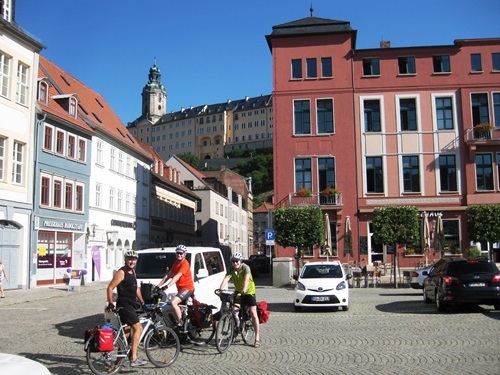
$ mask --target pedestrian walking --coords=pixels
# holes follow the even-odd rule
[[[0,260],[0,298],[5,298],[4,290],[3,285],[3,281],[4,279],[7,280],[7,272],[5,267],[1,259]]]

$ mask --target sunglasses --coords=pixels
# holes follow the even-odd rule
[[[176,252],[176,255],[182,255],[185,253],[180,252]]]
[[[241,261],[239,260],[232,260],[232,263],[238,263]]]

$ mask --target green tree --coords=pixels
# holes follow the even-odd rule
[[[199,164],[200,160],[197,156],[190,153],[183,153],[185,154],[181,154],[177,155],[177,156],[190,165],[195,168],[197,168]]]
[[[477,242],[489,242],[490,244],[500,242],[500,204],[494,205],[476,205],[467,207],[466,211],[469,240]],[[490,258],[491,260],[491,253]]]
[[[296,256],[298,269],[298,259],[300,255],[300,250],[310,248],[317,244],[323,243],[324,237],[324,227],[321,209],[317,206],[311,207],[300,207],[291,206],[284,208],[280,208],[275,211],[275,220],[276,242],[283,247],[294,246],[297,250]]]
[[[417,242],[419,238],[419,232],[418,211],[415,207],[403,206],[387,206],[389,207],[376,208],[373,213],[373,219],[372,223],[373,231],[373,236],[375,243],[385,245],[394,245],[393,265],[394,269],[394,275],[396,275],[397,265],[397,249],[398,245],[412,244]],[[394,277],[394,285],[397,289],[397,279]]]

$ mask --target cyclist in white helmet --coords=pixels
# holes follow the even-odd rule
[[[116,272],[107,288],[107,297],[108,305],[106,311],[112,311],[115,307],[113,303],[113,291],[116,287],[118,296],[115,306],[123,308],[119,312],[121,320],[128,324],[132,331],[130,362],[132,367],[145,365],[148,361],[138,358],[138,353],[139,339],[144,328],[139,321],[138,315],[136,311],[139,302],[142,306],[145,303],[138,285],[134,268],[136,265],[139,254],[134,250],[128,250],[124,252],[125,265]]]
[[[239,308],[240,304],[248,306],[252,321],[252,323],[255,333],[255,342],[254,347],[259,348],[260,346],[260,339],[259,320],[257,312],[257,304],[255,294],[256,289],[251,272],[250,266],[242,262],[243,257],[241,253],[237,252],[231,256],[232,267],[221,283],[220,289],[225,289],[229,280],[232,279],[234,284],[235,292],[235,307]]]
[[[178,245],[176,249],[176,259],[169,272],[164,277],[157,286],[159,288],[165,285],[162,289],[164,290],[176,283],[177,293],[170,301],[174,314],[177,320],[178,327],[182,326],[182,313],[179,304],[185,302],[189,297],[193,295],[195,290],[189,262],[186,258],[187,248],[183,245]]]

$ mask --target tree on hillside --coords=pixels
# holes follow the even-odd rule
[[[491,244],[500,242],[500,204],[495,205],[476,205],[467,207],[466,211],[469,240],[476,242],[488,242]],[[489,255],[489,259],[491,259],[492,255],[490,250]]]
[[[185,154],[181,154],[177,155],[177,156],[190,165],[195,168],[197,168],[199,164],[200,160],[196,155],[189,153],[183,153]]]
[[[301,250],[313,248],[315,245],[323,243],[324,239],[324,227],[321,209],[317,206],[311,207],[299,207],[291,206],[289,207],[276,209],[275,214],[275,222],[276,242],[281,246],[285,247],[292,246],[296,248],[297,270],[298,272],[298,261]]]
[[[273,158],[272,154],[261,155],[259,154],[244,162],[239,162],[235,170],[239,174],[246,177],[252,177],[252,190],[255,196],[262,192],[270,190],[273,188],[273,172],[272,170]]]
[[[372,223],[373,229],[373,236],[375,243],[385,245],[394,245],[393,263],[394,275],[397,275],[397,251],[398,245],[415,244],[419,239],[419,226],[418,211],[415,207],[403,206],[391,206],[382,208],[376,208],[373,213],[373,219]],[[394,285],[397,289],[397,278],[394,276]]]

